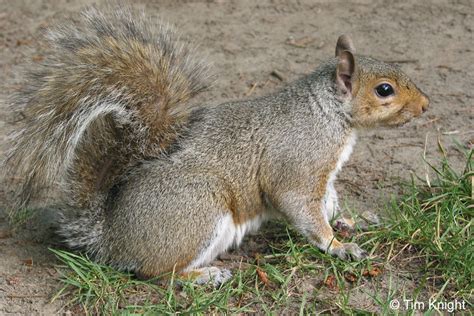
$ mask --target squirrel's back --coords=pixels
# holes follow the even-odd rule
[[[110,190],[130,167],[143,159],[156,157],[169,148],[180,134],[191,110],[188,100],[207,87],[208,67],[196,55],[192,49],[182,44],[175,32],[169,27],[126,8],[114,8],[104,13],[92,7],[83,12],[79,23],[59,26],[48,31],[47,36],[53,51],[38,68],[30,72],[29,79],[13,101],[14,108],[22,110],[26,118],[24,128],[14,135],[12,148],[7,155],[8,176],[17,179],[22,183],[19,193],[17,208],[25,206],[45,188],[59,183],[62,196],[67,204],[87,208],[102,203]]]

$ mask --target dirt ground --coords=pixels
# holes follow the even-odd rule
[[[433,159],[437,156],[437,139],[442,141],[453,159],[458,160],[462,156],[455,148],[452,138],[469,147],[474,143],[473,109],[474,57],[474,4],[471,0],[431,1],[317,1],[311,0],[291,1],[225,1],[158,1],[152,1],[134,1],[134,6],[142,8],[151,15],[158,15],[176,26],[185,38],[200,44],[201,49],[214,66],[218,79],[212,89],[200,96],[200,100],[212,103],[256,96],[271,92],[301,75],[311,72],[319,62],[333,55],[336,38],[343,33],[351,34],[359,53],[398,63],[431,98],[431,108],[423,117],[401,128],[361,131],[352,157],[341,173],[338,181],[339,193],[344,202],[358,211],[381,211],[384,200],[400,191],[396,183],[401,179],[408,179],[413,171],[424,178],[425,172],[422,157],[425,147],[427,156]],[[49,302],[58,285],[55,257],[46,249],[51,245],[49,225],[43,221],[28,222],[28,228],[13,231],[8,227],[6,213],[0,210],[0,314],[52,314],[65,311],[61,301]],[[41,37],[41,30],[57,20],[63,21],[76,16],[83,6],[101,1],[71,0],[19,1],[0,0],[0,152],[5,151],[7,135],[17,124],[7,109],[7,97],[19,84],[21,77],[19,66],[27,61],[40,62],[46,49]],[[0,185],[0,207],[9,196]],[[276,71],[281,75],[279,79],[271,73]]]

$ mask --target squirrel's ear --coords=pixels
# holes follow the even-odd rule
[[[351,39],[349,36],[344,34],[339,37],[336,46],[336,52],[335,50],[336,57],[340,56],[340,54],[344,51],[348,51],[352,53],[353,54],[355,54],[355,48]]]
[[[352,79],[354,72],[355,66],[355,62],[353,54],[349,51],[345,50],[338,53],[338,60],[336,72],[336,84],[340,94],[344,98],[352,97]]]

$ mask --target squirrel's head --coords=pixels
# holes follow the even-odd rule
[[[367,127],[381,125],[400,125],[420,115],[428,109],[429,99],[398,67],[368,57],[354,56],[355,50],[351,40],[347,35],[341,35],[338,40],[336,47],[337,68],[336,69],[335,80],[338,97],[344,101],[350,101],[352,106],[351,115],[356,126]]]

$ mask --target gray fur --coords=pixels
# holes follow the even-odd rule
[[[206,71],[185,48],[176,45],[173,34],[143,17],[120,11],[105,15],[93,9],[85,13],[85,28],[64,27],[49,34],[58,52],[53,62],[44,67],[45,78],[60,76],[71,89],[70,95],[58,96],[57,86],[52,86],[45,80],[35,79],[22,102],[35,109],[41,115],[30,119],[29,124],[15,140],[16,145],[9,157],[32,185],[24,187],[25,194],[35,193],[35,185],[50,184],[57,180],[63,183],[63,193],[69,192],[71,197],[60,200],[64,209],[76,215],[63,217],[60,231],[71,247],[84,249],[99,261],[126,270],[134,270],[147,276],[175,270],[182,271],[212,243],[220,218],[231,215],[236,228],[260,216],[276,213],[286,218],[316,246],[342,258],[362,258],[365,254],[356,244],[342,244],[335,240],[327,218],[327,185],[333,190],[331,177],[336,173],[338,158],[357,127],[378,124],[398,124],[418,115],[427,105],[427,99],[398,69],[377,60],[359,56],[345,60],[351,75],[352,94],[340,95],[335,72],[341,60],[336,57],[322,64],[311,74],[270,95],[251,100],[226,103],[215,106],[190,107],[186,99],[205,88],[200,79]],[[122,43],[134,42],[142,48],[154,47],[157,58],[151,64],[171,60],[171,72],[158,76],[157,80],[171,81],[161,93],[150,96],[161,98],[169,95],[171,101],[160,106],[169,107],[166,112],[140,112],[139,104],[147,100],[130,88],[141,78],[132,78],[120,85],[107,86],[100,79],[88,91],[78,90],[65,76],[88,66],[75,59],[88,54],[80,49],[93,47],[95,53],[109,54],[108,46],[104,44],[110,38]],[[124,154],[119,175],[106,173],[107,185],[95,188],[80,180],[80,166],[99,175],[101,169],[88,168],[95,163],[89,158],[91,154],[102,162]],[[393,81],[398,93],[391,102],[374,98],[372,83],[382,78]],[[187,118],[162,126],[163,120],[149,120],[164,113],[172,119],[184,112]],[[66,98],[79,92],[78,103],[72,103],[73,113],[65,112],[63,104],[72,105]],[[74,76],[74,80],[94,83],[96,78],[85,75]],[[147,132],[154,129],[167,134],[161,138],[154,138]],[[91,202],[85,203],[79,197],[86,190]],[[146,81],[137,90],[147,92],[149,88]],[[98,69],[102,72],[112,71],[112,79],[119,75],[112,69]],[[338,204],[334,190],[329,198]],[[182,76],[190,86],[182,88]],[[132,72],[142,65],[133,62]],[[186,100],[180,98],[185,90]],[[343,42],[351,43],[347,36]],[[120,47],[126,51],[130,46]]]

